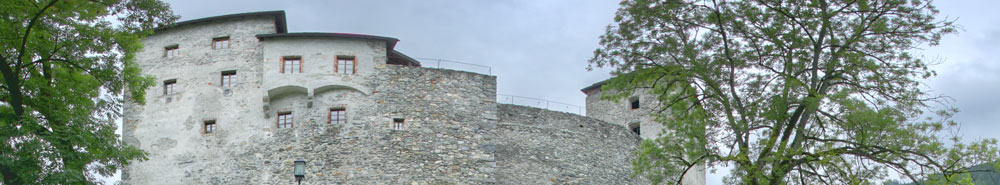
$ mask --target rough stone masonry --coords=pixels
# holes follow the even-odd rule
[[[126,107],[123,136],[127,143],[149,152],[148,160],[136,162],[125,169],[122,184],[294,184],[293,160],[307,160],[304,184],[649,184],[644,180],[630,178],[630,162],[640,138],[626,127],[609,121],[534,108],[496,103],[496,77],[454,70],[422,68],[419,62],[393,49],[398,39],[369,35],[334,33],[287,33],[283,10],[225,15],[186,21],[159,28],[154,35],[144,39],[145,48],[137,54],[137,60],[146,75],[154,76],[158,84],[146,90],[147,104],[130,103]]]

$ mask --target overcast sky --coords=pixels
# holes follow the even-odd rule
[[[583,106],[585,96],[579,89],[609,77],[608,69],[586,70],[587,61],[598,46],[599,37],[613,20],[619,1],[575,0],[446,1],[439,0],[355,1],[301,0],[277,1],[243,0],[182,0],[169,2],[174,12],[186,20],[235,13],[275,10],[285,10],[289,32],[334,32],[367,34],[400,38],[396,50],[416,58],[437,58],[491,66],[491,73],[497,76],[498,93],[544,99]],[[996,10],[1000,2],[988,0],[940,1],[935,3],[942,10],[941,15],[956,19],[964,29],[960,34],[945,37],[940,46],[928,48],[922,52],[928,59],[943,59],[944,63],[933,67],[938,70],[939,76],[927,82],[927,87],[937,93],[955,98],[951,105],[962,111],[956,115],[966,139],[997,138],[1000,132],[1000,65],[996,59],[1000,52],[1000,17]],[[719,175],[708,174],[708,184],[720,184]],[[469,68],[474,72],[486,73],[485,69]],[[433,62],[424,61],[424,66],[435,66]]]

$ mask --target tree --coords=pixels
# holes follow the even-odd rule
[[[111,175],[134,159],[145,159],[146,153],[132,146],[123,145],[116,133],[115,120],[120,119],[126,90],[136,102],[142,102],[145,89],[152,84],[152,78],[140,76],[140,70],[133,61],[135,52],[141,48],[141,38],[152,33],[155,26],[176,20],[167,4],[154,0],[0,0],[0,11],[4,16],[0,20],[0,59],[3,63],[0,67],[2,86],[0,97],[0,136],[6,144],[0,145],[0,172],[3,184],[98,184],[96,174],[103,176]]]
[[[596,50],[589,67],[612,67],[615,75],[602,89],[604,99],[619,99],[639,90],[656,95],[660,106],[651,114],[667,128],[655,139],[645,140],[640,145],[634,165],[635,172],[657,183],[679,183],[681,176],[693,167],[704,164],[711,167],[733,165],[731,175],[726,178],[727,184],[869,184],[892,178],[892,174],[923,183],[951,182],[956,183],[969,182],[966,167],[997,160],[997,139],[988,139],[971,143],[962,143],[956,134],[947,134],[958,124],[948,118],[957,110],[929,104],[946,102],[946,97],[933,95],[921,86],[922,80],[936,75],[927,62],[909,53],[919,47],[937,45],[942,36],[956,32],[954,21],[936,18],[938,12],[929,0],[807,0],[777,1],[743,0],[627,0],[622,2],[614,23],[601,38],[602,47]]]

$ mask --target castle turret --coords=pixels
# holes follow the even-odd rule
[[[648,89],[635,89],[629,97],[618,100],[608,100],[602,99],[602,93],[615,93],[613,92],[602,92],[602,87],[608,81],[601,81],[584,88],[580,90],[586,94],[586,115],[590,117],[621,126],[628,129],[634,134],[639,136],[643,139],[656,139],[664,129],[663,124],[655,121],[655,117],[651,114],[657,113],[655,107],[659,107],[660,103],[655,94],[648,93]],[[701,165],[696,167],[685,175],[683,182],[686,185],[701,185],[705,184],[705,165]]]

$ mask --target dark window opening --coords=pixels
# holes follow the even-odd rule
[[[638,109],[640,107],[639,100],[637,97],[631,99],[631,109]]]
[[[634,133],[639,136],[641,136],[641,128],[639,122],[635,121],[637,122],[633,122],[628,125],[630,130]]]

